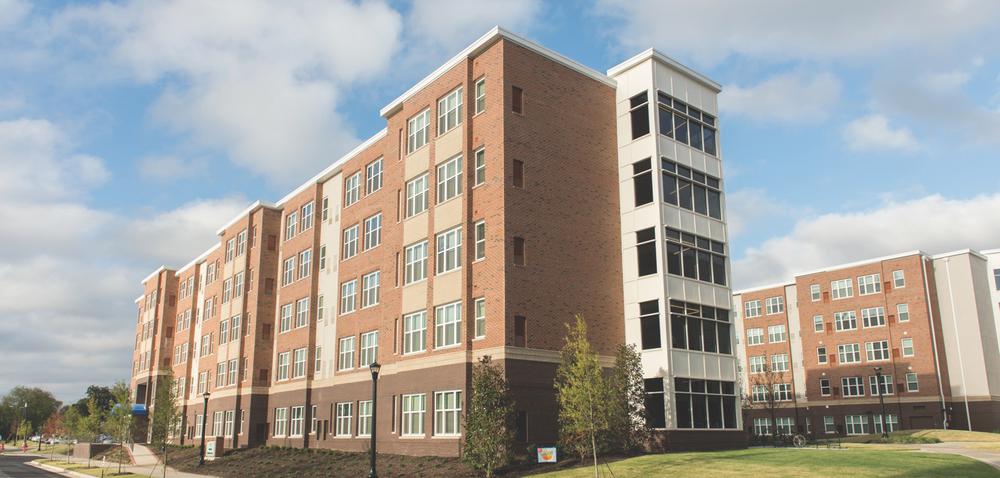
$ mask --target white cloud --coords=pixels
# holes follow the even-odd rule
[[[408,19],[410,34],[419,40],[446,51],[456,51],[470,43],[494,26],[498,25],[512,31],[523,33],[534,26],[542,10],[541,0],[422,0],[413,2]]]
[[[166,181],[195,176],[205,171],[205,162],[202,160],[184,158],[172,155],[155,155],[145,157],[140,159],[137,166],[140,177],[153,180],[162,181]]]
[[[790,122],[813,121],[825,118],[836,105],[840,97],[841,87],[840,81],[830,73],[823,73],[811,75],[799,72],[789,72],[773,76],[755,85],[748,86],[730,85],[724,87],[719,99],[721,112],[746,117],[754,120]]]
[[[890,51],[915,50],[927,55],[980,33],[994,28],[1000,16],[1000,4],[990,0],[973,0],[958,2],[942,2],[931,0],[905,0],[874,2],[859,0],[836,2],[805,2],[790,0],[770,0],[750,2],[691,2],[679,0],[598,0],[597,12],[619,20],[612,32],[617,41],[630,51],[656,46],[669,54],[691,58],[702,64],[714,64],[733,54],[764,58],[770,61],[789,59],[872,58]]]
[[[918,143],[909,129],[902,127],[891,127],[887,118],[879,114],[872,114],[854,120],[847,124],[843,131],[843,136],[849,148],[855,151],[898,151],[911,152],[919,149]]]
[[[726,212],[727,228],[730,240],[743,235],[761,226],[770,226],[775,219],[783,220],[806,213],[808,209],[788,204],[770,195],[766,190],[757,188],[735,190],[726,194]]]
[[[0,32],[15,25],[22,21],[27,15],[31,9],[31,5],[27,1],[17,0],[0,0]]]
[[[887,202],[874,209],[851,213],[831,213],[799,221],[790,233],[766,240],[759,246],[746,249],[741,259],[733,261],[734,286],[738,289],[792,279],[795,274],[817,268],[917,249],[930,253],[937,253],[968,248],[984,249],[1000,247],[1000,222],[996,221],[1000,214],[1000,193],[965,199],[949,199],[937,194],[911,200]]]
[[[971,76],[969,72],[963,71],[951,71],[947,72],[930,73],[921,78],[921,82],[923,86],[931,90],[943,91],[945,92],[959,89],[967,83]]]
[[[102,160],[92,156],[67,153],[71,146],[60,128],[47,120],[21,118],[16,120],[0,121],[0,168],[4,173],[0,175],[0,199],[6,198],[15,200],[38,199],[57,199],[74,195],[105,182],[110,175]]]
[[[182,266],[218,241],[216,230],[250,205],[245,199],[237,197],[218,199],[193,201],[166,212],[128,221],[121,228],[118,247],[139,257],[174,267]]]

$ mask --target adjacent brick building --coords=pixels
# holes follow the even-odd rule
[[[798,274],[792,282],[737,292],[733,297],[738,311],[737,323],[748,428],[755,434],[788,433],[811,433],[822,435],[880,433],[882,417],[878,383],[881,374],[887,429],[920,428],[953,428],[988,431],[1000,429],[1000,378],[995,371],[1000,362],[997,334],[1000,303],[995,297],[996,284],[986,255],[969,250],[932,256],[916,251]]]
[[[133,386],[137,403],[150,404],[156,376],[172,368],[183,403],[184,419],[174,439],[188,443],[207,433],[225,448],[262,445],[361,450],[368,446],[372,413],[376,412],[380,452],[458,456],[473,363],[488,354],[505,368],[516,403],[516,440],[525,443],[552,443],[558,437],[553,382],[566,325],[579,313],[588,320],[590,339],[604,364],[610,365],[620,343],[642,344],[654,321],[662,348],[642,347],[651,421],[666,446],[739,446],[745,442],[735,400],[736,365],[729,316],[731,303],[717,131],[716,83],[651,50],[602,74],[497,27],[381,110],[387,127],[274,204],[256,203],[218,231],[219,243],[179,271],[161,269],[145,280],[139,326],[155,329],[138,342]],[[666,311],[680,303],[695,308],[718,345],[671,351]],[[709,261],[701,276],[674,271],[674,254],[682,239],[700,250],[690,257]],[[372,411],[370,363],[381,363],[377,409]],[[653,230],[654,252],[635,243],[639,230]],[[633,163],[644,159],[648,166],[637,174]],[[206,430],[200,426],[208,392]]]

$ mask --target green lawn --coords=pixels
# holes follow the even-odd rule
[[[64,461],[42,459],[44,460],[36,460],[36,462],[53,466],[66,470],[98,477],[109,477],[113,476],[116,478],[149,478],[142,475],[128,473],[124,473],[120,475],[115,475],[118,469],[114,467],[105,469],[103,475],[101,467],[96,466],[88,467],[84,464],[72,463],[68,464]]]
[[[602,464],[601,476],[618,477],[697,476],[711,478],[734,476],[803,477],[824,477],[835,476],[853,478],[878,477],[937,477],[948,476],[973,478],[978,477],[1000,477],[1000,472],[988,465],[962,456],[899,451],[882,451],[855,449],[749,449],[735,451],[661,454],[644,456],[610,463],[611,474]],[[594,477],[593,468],[582,467],[541,475],[550,478]]]

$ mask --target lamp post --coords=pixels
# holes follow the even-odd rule
[[[199,465],[200,466],[204,465],[205,457],[205,439],[206,435],[207,415],[207,407],[209,399],[210,394],[207,390],[203,395],[204,402],[203,407],[203,411],[200,448]]]
[[[20,428],[24,428],[24,432],[22,437],[23,441],[23,446],[25,450],[27,450],[28,430],[24,426],[25,423],[27,423],[27,418],[26,420],[28,405],[26,401],[23,404],[23,411],[22,420]]]
[[[370,470],[368,476],[370,478],[377,478],[376,465],[376,419],[377,415],[376,411],[377,397],[377,384],[378,376],[381,365],[376,361],[370,364],[370,370],[372,377],[372,394],[371,417],[370,442]]]
[[[881,414],[880,419],[882,432],[882,436],[887,439],[888,435],[886,425],[886,412],[883,393],[883,382],[882,367],[880,366],[874,367],[876,375],[876,383],[881,409]]]

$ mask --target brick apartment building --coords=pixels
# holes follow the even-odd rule
[[[775,425],[780,433],[811,433],[822,436],[881,433],[882,413],[877,382],[881,380],[887,430],[914,428],[950,428],[989,431],[1000,429],[1000,334],[1000,250],[979,252],[968,250],[932,256],[916,251],[836,266],[798,275],[791,282],[734,293],[743,387],[749,403],[745,425],[756,435],[773,434]]]
[[[390,453],[458,456],[473,363],[487,354],[504,367],[516,402],[516,439],[525,443],[551,443],[557,439],[557,410],[552,386],[567,323],[578,313],[588,320],[591,341],[604,364],[611,365],[616,346],[626,341],[642,348],[650,422],[671,448],[737,446],[746,442],[737,408],[735,330],[730,325],[731,299],[717,129],[717,84],[650,49],[603,74],[496,27],[381,110],[387,127],[274,204],[258,202],[218,230],[219,243],[179,270],[159,269],[142,282],[132,384],[135,402],[152,408],[157,379],[169,369],[177,379],[184,420],[174,440],[193,444],[205,433],[225,448],[264,445],[362,450],[368,447],[372,415],[370,363],[381,363],[377,402],[378,450]],[[666,309],[682,308],[699,341],[673,347]]]

